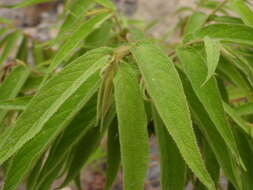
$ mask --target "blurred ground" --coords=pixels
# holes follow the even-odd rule
[[[124,12],[131,17],[147,21],[152,21],[158,19],[159,23],[153,30],[154,35],[160,35],[168,31],[171,27],[175,25],[177,21],[177,16],[174,14],[178,7],[183,6],[194,6],[194,0],[123,0],[114,0],[117,4],[120,10]],[[46,4],[37,6],[13,11],[13,10],[0,9],[0,16],[2,16],[14,20],[16,26],[24,28],[27,33],[40,40],[45,40],[49,39],[55,35],[57,31],[54,24],[57,19],[57,15],[63,10],[61,4]],[[98,168],[90,167],[84,171],[82,178],[82,184],[85,190],[102,190],[105,179],[103,173],[105,166],[101,163],[95,166]],[[155,139],[151,137],[150,144],[151,149],[150,160],[150,168],[147,177],[145,188],[145,190],[159,190],[159,170],[160,172],[158,154]],[[121,190],[121,174],[119,174],[116,184],[114,186],[114,190]],[[0,3],[14,3],[20,0],[0,0]],[[71,186],[63,189],[66,190],[72,190]]]

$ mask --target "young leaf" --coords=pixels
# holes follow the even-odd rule
[[[207,71],[207,69],[205,65],[205,61],[203,57],[197,48],[193,48],[189,47],[189,48],[177,48],[177,54],[180,60],[184,67],[186,74],[190,81],[195,93],[204,107],[206,111],[209,115],[211,120],[212,120],[216,127],[219,132],[224,139],[228,146],[232,151],[232,153],[236,156],[239,162],[239,156],[238,151],[232,131],[225,118],[225,115],[222,103],[222,99],[215,78],[210,79],[203,87],[201,81],[205,80]]]
[[[194,33],[188,35],[184,38],[184,42],[187,42],[195,40],[199,40],[205,37],[205,36],[209,36],[210,38],[228,42],[243,44],[249,45],[253,45],[253,38],[252,34],[253,32],[253,28],[244,25],[232,24],[211,24],[199,30],[198,30]]]
[[[136,74],[132,67],[126,63],[120,63],[117,73],[114,79],[115,95],[116,108],[119,126],[119,136],[120,142],[121,156],[123,168],[123,178],[124,190],[137,190],[144,189],[144,180],[147,172],[148,166],[148,150],[149,148],[148,143],[147,120],[144,105],[137,78]]]
[[[178,147],[178,148],[187,164],[200,180],[210,189],[216,189],[213,182],[205,167],[204,163],[202,159],[196,142],[196,138],[194,134],[188,106],[186,100],[181,82],[177,72],[173,64],[164,52],[160,50],[157,46],[147,42],[142,43],[138,43],[137,46],[132,49],[133,54],[141,71],[146,86],[149,94],[151,97],[157,110],[167,129]]]
[[[218,65],[220,56],[221,44],[217,41],[212,39],[207,36],[204,39],[205,48],[207,61],[205,62],[207,63],[208,73],[204,83],[202,84],[205,84],[215,73],[216,68]]]
[[[121,161],[120,154],[120,149],[119,136],[118,131],[117,120],[115,119],[112,124],[108,130],[107,153],[107,159],[106,178],[106,182],[104,190],[110,190],[113,183],[117,175],[120,165],[120,159]]]
[[[207,15],[201,12],[194,12],[188,19],[187,23],[184,30],[184,35],[186,35],[192,33],[196,31],[202,27],[203,27],[203,26],[206,21],[208,17]]]
[[[168,189],[179,190],[183,190],[185,185],[186,171],[186,165],[175,143],[169,134],[155,109],[153,107],[153,119],[155,127],[156,135],[157,135],[160,153],[161,182],[161,189],[164,190]]]
[[[245,1],[243,0],[231,0],[231,6],[234,11],[240,16],[246,25],[253,27],[253,13],[252,9],[248,6],[247,6]]]
[[[24,84],[28,77],[30,73],[30,68],[27,67],[29,66],[24,65],[20,65],[15,67],[14,67],[13,71],[9,74],[2,84],[0,84],[0,102],[15,98]],[[0,110],[0,124],[4,117],[6,116],[7,112],[6,110]]]
[[[14,32],[13,32],[9,34],[6,37],[4,41],[4,45],[3,49],[4,48],[1,54],[0,59],[0,64],[2,64],[6,59],[9,55],[13,49],[14,48],[16,47],[16,44],[21,37],[21,35],[20,31],[16,31]]]
[[[92,31],[98,27],[105,21],[109,18],[110,18],[111,14],[109,13],[100,13],[82,24],[78,29],[71,34],[66,42],[60,47],[52,61],[52,62],[50,65],[48,73],[50,73],[63,61],[70,55],[74,49],[78,47],[78,46]]]
[[[59,73],[49,81],[42,87],[36,96],[32,99],[27,108],[23,113],[18,119],[14,126],[10,128],[3,135],[0,141],[0,163],[2,163],[6,160],[12,155],[41,130],[46,123],[58,110],[63,103],[77,91],[79,87],[89,79],[89,77],[98,72],[101,68],[105,66],[109,57],[105,55],[112,51],[106,48],[100,48],[87,53],[79,58],[71,64],[66,67]]]

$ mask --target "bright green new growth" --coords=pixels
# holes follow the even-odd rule
[[[113,2],[109,0],[74,0],[64,2],[64,11],[60,21],[59,31],[55,38],[41,42],[16,27],[11,20],[0,17],[0,100],[0,155],[1,173],[4,177],[3,190],[17,190],[20,184],[24,184],[26,190],[47,190],[63,188],[74,182],[78,189],[83,189],[81,178],[84,169],[94,169],[95,163],[106,162],[105,171],[100,171],[105,178],[104,190],[109,190],[113,188],[119,172],[122,172],[122,182],[123,190],[144,190],[147,186],[149,163],[149,137],[155,138],[158,146],[160,170],[160,190],[183,190],[190,183],[198,190],[253,190],[253,168],[252,164],[253,148],[253,16],[252,2],[240,0],[225,0],[221,2],[210,0],[198,0],[196,11],[188,7],[181,8],[177,13],[185,12],[177,26],[159,38],[146,35],[157,22],[146,24],[134,21],[118,13]],[[7,8],[21,8],[50,0],[24,0],[16,4],[0,6]],[[172,44],[168,37],[179,33],[179,41]],[[221,179],[228,182],[228,188],[221,187]],[[206,14],[205,9],[211,9]]]

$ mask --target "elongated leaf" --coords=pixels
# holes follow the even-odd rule
[[[86,12],[93,2],[92,0],[75,0],[69,3],[71,4],[67,7],[66,13],[67,12],[68,12],[67,16],[58,33],[58,35],[54,41],[56,42],[66,37],[67,33],[71,32],[72,31],[73,33],[73,27],[74,29],[76,28],[77,20],[79,20]]]
[[[13,48],[15,48],[16,44],[21,37],[21,35],[20,31],[16,31],[12,33],[11,33],[7,36],[6,37],[4,41],[5,42],[3,51],[2,52],[0,58],[0,64],[4,62],[11,52],[12,52]]]
[[[253,45],[253,38],[252,34],[253,32],[253,28],[247,26],[235,24],[211,24],[199,30],[194,33],[188,35],[184,38],[184,42],[188,42],[194,40],[198,40],[204,38],[205,36],[209,36],[210,38],[219,40],[249,45]]]
[[[253,176],[253,165],[251,159],[253,155],[252,148],[252,138],[251,138],[243,133],[242,131],[235,127],[236,136],[238,144],[239,149],[242,156],[243,162],[244,162],[247,169],[247,171],[243,171],[242,174],[242,185],[244,190],[249,190],[251,189],[253,185],[253,180],[252,182]]]
[[[78,88],[91,76],[102,68],[107,62],[109,56],[104,56],[112,50],[105,48],[95,50],[86,54],[75,61],[69,66],[62,70],[58,75],[47,82],[45,86],[42,87],[36,96],[32,99],[27,108],[19,118],[14,126],[3,135],[5,137],[0,139],[0,163],[3,163],[7,159],[13,154],[40,131],[46,123],[59,109],[62,104],[77,91]]]
[[[91,127],[79,142],[76,146],[76,147],[72,153],[72,157],[70,161],[69,166],[67,169],[67,174],[65,179],[61,186],[60,185],[61,188],[67,185],[70,181],[75,179],[75,177],[79,174],[81,170],[85,165],[88,162],[93,159],[91,155],[95,154],[98,147],[104,134],[112,122],[115,117],[115,112],[112,108],[105,119],[104,124],[103,130],[102,132],[98,126],[94,127]]]
[[[124,179],[123,180],[125,190],[139,190],[144,188],[144,180],[147,172],[148,166],[148,141],[147,124],[147,120],[145,111],[144,104],[138,83],[137,79],[136,74],[132,68],[128,65],[122,62],[119,66],[116,76],[114,80],[115,94],[116,108],[118,119],[119,127],[120,145]]]
[[[58,176],[60,172],[58,168],[66,158],[66,157],[71,150],[87,132],[91,126],[93,126],[95,122],[96,108],[96,96],[94,96],[84,107],[73,120],[65,130],[59,141],[52,152],[49,155],[47,159],[39,176],[39,180],[36,186],[39,189],[45,188],[46,184],[50,181],[54,180]],[[55,172],[55,171],[55,170],[59,172]],[[56,175],[51,175],[54,174]]]
[[[53,71],[56,67],[70,55],[74,49],[78,47],[78,46],[82,41],[82,40],[86,38],[88,34],[89,34],[95,29],[101,25],[104,21],[108,19],[111,15],[110,13],[101,13],[97,15],[85,22],[75,31],[73,33],[68,39],[60,48],[54,58],[49,68],[49,73]]]
[[[231,6],[234,11],[241,17],[245,24],[247,24],[249,26],[253,27],[253,11],[247,6],[245,1],[243,0],[231,0]]]
[[[1,101],[0,99],[0,111],[1,109],[6,110],[24,110],[28,104],[31,99],[31,97],[30,96],[26,96],[24,97],[12,99],[4,100]]]
[[[0,84],[0,102],[6,101],[6,100],[15,98],[24,84],[28,77],[30,73],[30,68],[29,70],[28,66],[22,65],[18,65],[20,66],[16,66],[11,73],[10,73],[2,84]],[[6,116],[7,112],[6,110],[0,110],[0,122],[2,121],[5,116]]]
[[[11,8],[21,8],[29,6],[36,4],[47,2],[52,1],[54,0],[22,0],[21,2],[11,5],[7,5],[4,7]]]
[[[119,136],[118,131],[117,120],[115,119],[112,124],[108,130],[107,153],[107,159],[106,178],[106,182],[104,190],[110,190],[113,183],[117,175],[120,165],[120,159],[121,161],[120,154],[120,149]]]
[[[216,23],[225,24],[243,24],[243,22],[240,18],[229,16],[221,16],[213,15],[208,18],[212,21],[215,21]]]
[[[185,35],[192,33],[196,31],[202,27],[203,27],[204,24],[208,17],[207,15],[201,12],[194,12],[188,19],[187,23],[184,30]]]
[[[245,78],[239,70],[230,62],[225,58],[223,57],[221,57],[218,68],[218,70],[222,72],[229,80],[231,82],[243,91],[243,93],[247,96],[249,96],[251,93],[251,89],[249,84],[245,79]]]
[[[12,165],[8,172],[7,177],[5,181],[4,190],[14,190],[28,171],[31,163],[35,162],[43,152],[48,146],[71,121],[73,118],[87,102],[94,94],[97,90],[99,85],[99,72],[97,72],[87,79],[70,98],[69,97],[53,116],[46,122],[42,130],[31,140],[26,143],[17,153],[12,160]],[[69,65],[73,67],[78,65],[76,61],[76,63]],[[62,162],[55,165],[58,167]],[[83,64],[88,62],[83,62],[84,60],[81,63]]]
[[[94,0],[94,1],[103,6],[109,9],[115,10],[116,8],[114,4],[113,4],[111,0]]]
[[[169,134],[159,116],[153,108],[153,116],[155,127],[156,134],[158,139],[160,154],[161,182],[161,189],[164,190],[168,189],[179,190],[183,190],[185,185],[186,169],[186,165],[175,143]]]
[[[225,119],[225,115],[222,103],[222,99],[215,78],[210,79],[205,85],[201,87],[202,84],[201,81],[205,80],[207,71],[207,69],[205,65],[205,61],[202,56],[198,49],[190,48],[180,48],[176,50],[181,62],[184,66],[185,71],[187,76],[188,77],[195,92],[200,101],[203,105],[206,111],[209,115],[211,120],[212,120],[216,127],[219,132],[224,139],[229,148],[231,149],[233,153],[237,158],[239,162],[239,156],[238,151],[232,131],[230,127]]]
[[[251,126],[244,120],[238,115],[237,114],[235,110],[227,104],[225,103],[223,103],[223,106],[226,112],[232,119],[232,120],[236,122],[237,124],[244,132],[250,136],[252,136],[253,135],[253,131],[252,126]]]
[[[166,54],[158,48],[150,43],[139,43],[136,47],[132,49],[132,52],[142,73],[148,92],[152,99],[157,110],[167,129],[171,135],[183,157],[187,164],[200,180],[210,189],[215,189],[214,184],[204,165],[204,163],[199,152],[196,142],[196,138],[193,131],[188,107],[181,82],[177,72],[172,63],[168,58]]]
[[[196,122],[202,134],[203,134],[214,153],[217,160],[220,166],[224,172],[226,176],[235,186],[240,187],[241,182],[240,181],[240,177],[237,170],[236,165],[235,159],[232,157],[230,149],[227,146],[224,140],[218,131],[208,115],[208,114],[201,103],[193,90],[189,80],[187,78],[185,74],[181,71],[180,74],[181,80],[182,80],[186,95],[188,101],[190,106],[194,121]]]
[[[206,55],[207,59],[207,63],[208,73],[206,78],[204,84],[215,74],[215,71],[218,65],[220,56],[221,44],[219,42],[212,39],[207,36],[204,39]]]
[[[248,115],[253,114],[253,103],[247,103],[245,104],[244,104],[240,106],[236,107],[236,111],[238,115]]]

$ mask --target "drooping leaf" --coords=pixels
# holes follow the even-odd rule
[[[20,31],[17,31],[13,32],[9,34],[8,35],[4,40],[4,45],[2,53],[1,51],[0,60],[0,64],[2,64],[13,50],[16,46],[18,41],[22,36],[21,37],[21,33]]]
[[[224,172],[227,178],[236,186],[240,187],[241,182],[240,179],[236,165],[236,161],[235,160],[232,156],[230,149],[227,146],[224,140],[220,134],[211,120],[208,114],[201,103],[193,90],[189,80],[188,80],[186,76],[183,72],[179,70],[180,76],[183,83],[184,88],[186,95],[188,101],[190,106],[194,121],[195,121],[201,132],[203,134],[215,155],[216,158],[220,166]]]
[[[123,168],[123,182],[125,190],[139,190],[144,188],[144,180],[147,172],[148,166],[148,142],[147,121],[144,104],[138,83],[137,77],[135,72],[129,64],[125,63],[121,63],[118,68],[117,73],[114,80],[115,94],[116,109],[118,118],[119,130],[120,147],[121,153],[121,157]]]
[[[94,1],[103,6],[109,9],[115,10],[116,8],[112,1],[110,0],[94,0]]]
[[[186,35],[194,32],[198,30],[199,29],[204,26],[204,24],[206,21],[208,17],[207,15],[201,12],[194,12],[188,19],[187,23],[184,30],[184,35]]]
[[[59,49],[53,59],[50,65],[48,73],[49,72],[50,73],[71,54],[74,49],[77,48],[80,43],[95,29],[100,26],[103,22],[109,18],[110,18],[111,14],[109,13],[100,13],[82,24],[78,29],[71,34],[68,39]]]
[[[110,190],[113,183],[117,175],[120,165],[120,159],[121,161],[120,154],[120,149],[119,136],[118,131],[117,120],[115,119],[112,124],[108,130],[107,150],[107,159],[106,178],[106,182],[104,190]]]
[[[205,61],[203,57],[197,48],[190,47],[188,48],[177,48],[177,54],[180,60],[184,67],[186,74],[190,81],[194,91],[208,114],[219,132],[232,152],[237,158],[239,163],[239,156],[238,151],[232,131],[225,118],[225,115],[222,103],[222,99],[215,78],[210,79],[203,87],[201,81],[205,80],[207,72],[207,68],[205,65]]]
[[[251,103],[247,103],[242,105],[235,108],[236,113],[239,115],[248,115],[253,114],[253,103],[249,102]]]
[[[28,77],[30,73],[30,69],[28,66],[24,65],[17,65],[19,66],[15,66],[11,72],[4,81],[4,82],[0,84],[0,102],[3,102],[15,98],[21,89]],[[7,111],[5,110],[0,110],[0,122],[3,120],[7,113]]]
[[[61,186],[60,185],[61,188],[67,185],[70,181],[75,179],[75,177],[79,174],[81,170],[85,165],[88,162],[92,159],[92,155],[95,154],[98,147],[104,134],[112,122],[115,117],[115,113],[114,108],[112,108],[105,118],[103,130],[102,132],[98,126],[91,127],[83,137],[78,143],[72,153],[72,157],[70,161],[69,165],[67,169],[67,174]]]
[[[12,155],[41,130],[46,123],[59,109],[62,104],[77,91],[80,86],[91,76],[99,71],[107,62],[109,56],[104,56],[112,51],[106,48],[94,50],[82,56],[71,64],[63,69],[59,74],[54,77],[43,86],[35,97],[32,99],[27,108],[19,118],[13,127],[4,133],[0,141],[0,163],[2,163]]]
[[[54,148],[50,153],[47,159],[44,164],[42,169],[39,175],[39,180],[37,181],[36,188],[40,190],[49,188],[51,184],[59,175],[62,164],[71,150],[80,140],[95,123],[96,105],[95,106],[96,100],[96,96],[94,96],[82,109],[75,117],[64,131],[62,135],[56,144]]]
[[[73,32],[73,27],[75,30],[77,26],[78,28],[77,22],[86,12],[92,4],[94,2],[91,0],[75,0],[71,2],[70,3],[68,7],[67,5],[66,12],[68,13],[66,18],[65,18],[64,22],[59,30],[57,37],[53,40],[56,42],[61,40],[69,36],[68,32],[69,33]]]
[[[226,76],[230,82],[231,82],[243,91],[243,93],[247,96],[249,96],[251,92],[251,89],[249,84],[245,78],[239,70],[230,62],[224,57],[221,57],[218,67],[218,70],[222,72],[222,74]]]
[[[175,143],[169,134],[159,116],[153,108],[153,119],[155,127],[156,135],[157,135],[160,153],[160,158],[161,178],[160,176],[161,182],[161,189],[164,190],[168,189],[179,190],[183,190],[185,185],[186,173],[186,165]]]
[[[208,71],[207,76],[203,84],[204,84],[214,75],[219,62],[220,55],[221,45],[218,41],[212,39],[207,36],[204,39],[205,48],[206,56],[207,62],[206,60]]]
[[[196,138],[193,131],[188,107],[181,82],[177,72],[167,55],[156,46],[148,42],[140,43],[131,50],[141,71],[147,90],[153,101],[156,108],[168,131],[177,145],[179,150],[187,164],[200,180],[210,189],[214,189],[215,187],[213,182],[205,167],[196,143]]]
[[[44,125],[43,129],[22,147],[15,155],[12,160],[12,164],[7,174],[7,177],[5,181],[4,190],[15,190],[17,186],[31,167],[31,163],[35,162],[48,146],[71,121],[74,117],[93,95],[97,91],[99,84],[100,77],[98,72],[89,77],[76,91],[76,92],[63,103],[58,110]],[[58,171],[61,166],[62,162],[60,162],[54,166],[58,168],[56,175],[60,171]],[[88,62],[80,61],[83,64]],[[74,65],[79,65],[76,61]]]
[[[12,5],[5,5],[7,6],[1,5],[2,6],[9,8],[21,8],[29,6],[36,4],[47,2],[52,1],[54,0],[22,0],[22,1]]]
[[[235,12],[240,16],[246,25],[253,27],[253,13],[252,9],[248,6],[247,5],[245,1],[243,0],[231,0],[231,4],[230,5]]]
[[[219,40],[227,42],[239,43],[240,44],[253,45],[253,39],[252,35],[253,31],[253,28],[244,25],[232,24],[211,24],[199,30],[198,30],[194,33],[188,35],[184,38],[184,42],[187,42],[195,40],[199,40],[205,37],[205,36],[209,36],[210,38]]]
[[[225,103],[223,103],[223,105],[224,109],[229,116],[230,117],[231,117],[233,121],[237,123],[237,124],[244,132],[250,136],[252,136],[253,135],[253,131],[252,126],[251,126],[244,120],[238,115],[237,114],[235,110],[227,104]]]

